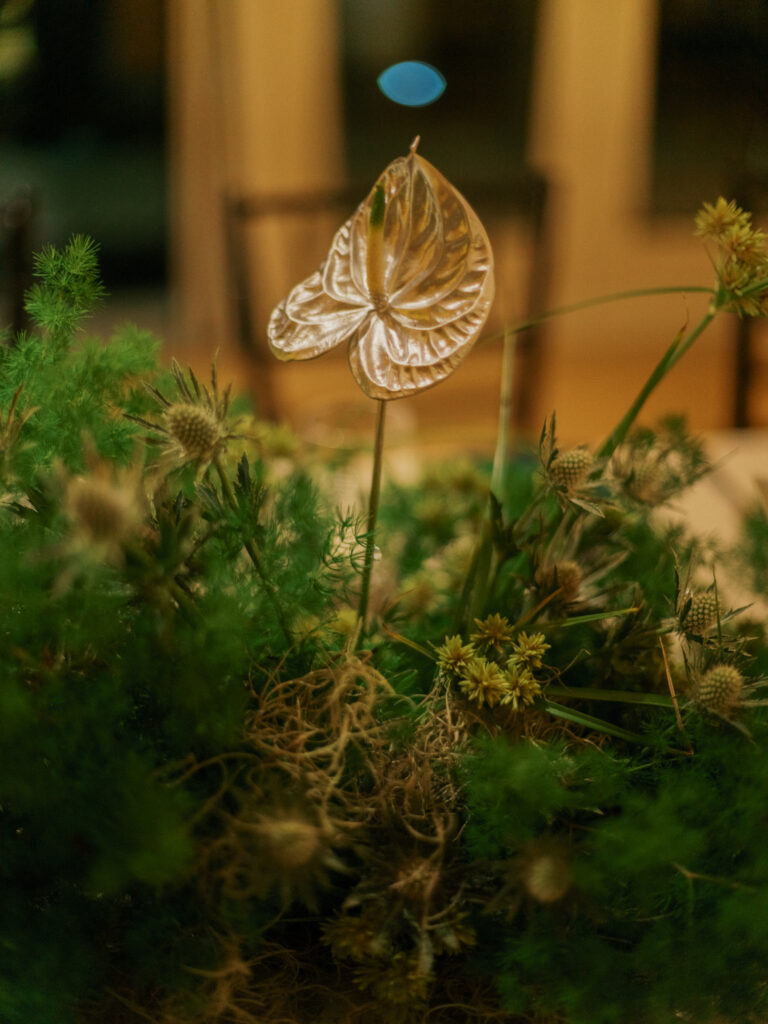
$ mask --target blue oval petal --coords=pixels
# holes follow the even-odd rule
[[[442,73],[429,64],[418,61],[404,61],[391,66],[381,73],[377,80],[379,88],[391,100],[404,106],[423,106],[434,102],[443,92],[447,83]]]

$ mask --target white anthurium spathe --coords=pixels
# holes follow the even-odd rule
[[[328,256],[318,271],[294,288],[272,313],[268,328],[269,347],[282,360],[315,358],[346,341],[350,368],[359,386],[370,398],[390,400],[419,392],[445,379],[467,355],[484,325],[494,296],[493,257],[486,231],[467,201],[433,166],[416,153],[417,138],[406,157],[395,160],[387,167],[367,198],[336,234]]]

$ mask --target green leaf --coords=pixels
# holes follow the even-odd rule
[[[558,697],[577,699],[627,703],[668,708],[674,708],[674,703],[671,697],[663,694],[642,693],[617,690],[605,690],[596,688],[580,687],[573,687],[551,685],[546,688],[548,693]]]
[[[649,745],[653,742],[642,735],[635,733],[593,716],[576,711],[551,701],[545,699],[540,702],[544,709],[554,716],[586,727],[601,732],[644,745]]]

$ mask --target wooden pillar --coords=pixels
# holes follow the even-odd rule
[[[169,69],[171,250],[174,297],[174,336],[185,349],[224,350],[232,345],[232,307],[223,218],[224,196],[276,190],[297,191],[337,184],[341,173],[340,113],[338,73],[338,16],[336,0],[168,0]],[[285,263],[293,258],[289,234],[270,224],[269,238],[260,240],[259,252],[270,256],[252,268],[261,288],[269,291],[272,278],[285,275]]]
[[[533,94],[531,161],[546,173],[553,185],[551,216],[556,227],[555,243],[558,247],[557,299],[584,297],[609,283],[616,260],[616,240],[625,230],[627,220],[641,214],[646,201],[651,152],[650,143],[654,97],[657,0],[542,0]]]

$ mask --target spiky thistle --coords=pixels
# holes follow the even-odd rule
[[[161,423],[128,414],[128,418],[165,437],[164,455],[175,465],[195,464],[201,472],[225,450],[228,441],[240,435],[231,431],[227,422],[231,385],[219,395],[215,363],[211,369],[211,390],[199,383],[193,371],[189,368],[185,375],[175,358],[170,369],[178,390],[178,399],[172,402],[155,386],[147,384],[147,388],[162,409]]]

